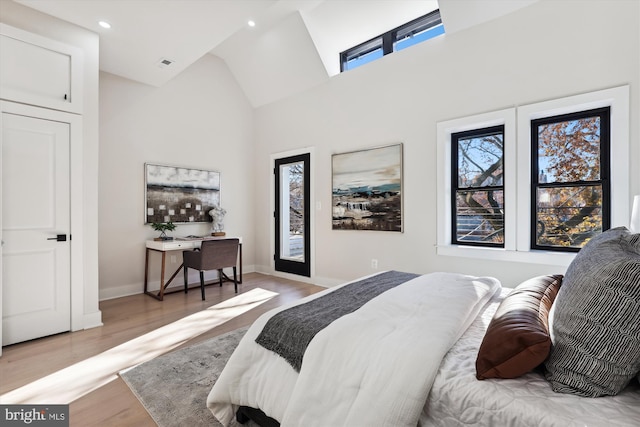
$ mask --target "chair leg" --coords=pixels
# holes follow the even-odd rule
[[[233,266],[233,272],[234,284],[235,292],[237,295],[238,291],[237,274],[237,270],[236,266]]]
[[[201,288],[202,300],[205,300],[205,296],[204,277],[204,272],[202,271],[199,272],[200,276],[200,280]]]
[[[185,266],[183,269],[184,281],[184,292],[187,293],[188,293],[188,267]]]
[[[219,284],[221,288],[223,285],[223,270],[221,269],[218,270]]]

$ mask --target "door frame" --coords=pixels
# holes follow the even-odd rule
[[[311,204],[309,211],[309,223],[310,258],[309,262],[310,266],[310,275],[309,277],[278,271],[275,270],[275,261],[273,256],[270,256],[270,267],[272,275],[302,282],[312,283],[315,276],[315,212],[319,205],[315,200],[315,150],[312,146],[300,149],[283,152],[275,153],[270,156],[269,172],[273,173],[276,160],[305,154],[309,154],[309,171],[305,171],[308,175],[310,184],[309,195],[309,200]],[[269,250],[271,254],[275,254],[275,238],[276,240],[275,219],[273,216],[276,210],[275,199],[275,176],[270,177],[270,210],[271,214],[270,227],[270,245]]]
[[[69,124],[70,140],[69,166],[70,170],[70,256],[71,261],[70,280],[71,293],[70,297],[71,311],[71,331],[84,329],[84,283],[83,279],[84,273],[83,261],[84,245],[83,220],[84,216],[83,197],[83,179],[82,116],[75,114],[1,100],[0,101],[0,129],[2,129],[2,113],[7,113],[60,122]],[[0,161],[0,241],[2,238],[2,174]],[[0,244],[0,295],[2,295],[2,248]],[[0,303],[0,344],[2,341],[2,307]],[[2,147],[2,133],[0,130],[0,151]],[[0,345],[0,356],[2,351]]]

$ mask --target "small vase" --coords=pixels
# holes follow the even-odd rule
[[[169,237],[167,236],[165,231],[161,231],[161,232],[160,236],[154,239],[156,241],[168,241],[173,240],[173,237]]]

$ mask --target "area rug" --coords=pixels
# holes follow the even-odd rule
[[[165,354],[128,370],[120,372],[120,375],[149,413],[159,427],[187,426],[221,426],[206,406],[206,398],[229,358],[248,328],[244,327],[197,344]]]

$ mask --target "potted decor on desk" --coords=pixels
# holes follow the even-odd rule
[[[155,222],[149,224],[153,229],[160,232],[160,236],[153,239],[156,241],[162,241],[173,240],[173,237],[169,237],[166,235],[166,231],[173,231],[177,226],[170,221],[166,223],[159,223]]]

